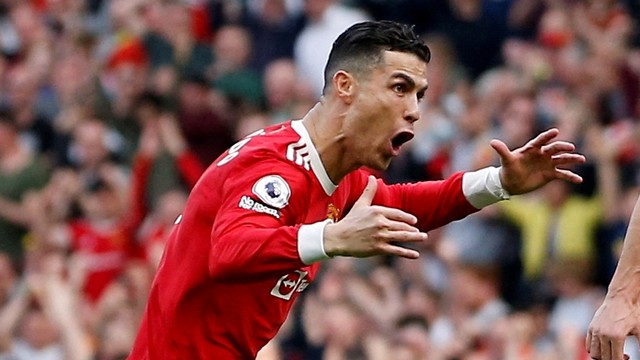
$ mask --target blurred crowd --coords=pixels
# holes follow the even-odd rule
[[[582,348],[587,327],[613,273],[633,204],[640,193],[640,3],[632,0],[131,0],[5,0],[0,3],[0,360],[124,360],[130,350],[167,234],[193,186],[209,163],[237,140],[266,125],[301,117],[321,96],[323,66],[334,38],[351,24],[368,19],[390,19],[414,24],[432,50],[428,89],[414,139],[381,177],[390,182],[439,180],[455,172],[499,164],[488,140],[499,137],[514,149],[546,128],[559,127],[562,140],[573,141],[589,161],[575,170],[586,180],[579,186],[557,181],[529,195],[516,197],[430,233],[419,261],[382,257],[360,260],[339,257],[325,263],[318,281],[307,289],[278,335],[258,356],[263,360],[383,360],[580,360],[589,358]],[[627,353],[640,359],[637,345],[629,339]]]

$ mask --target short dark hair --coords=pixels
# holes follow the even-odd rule
[[[334,41],[324,72],[325,83],[323,92],[327,90],[334,73],[339,70],[343,70],[361,74],[370,69],[381,61],[383,51],[393,51],[410,53],[415,55],[426,63],[430,62],[431,52],[429,48],[413,30],[414,26],[387,20],[361,22],[353,25],[346,30]]]
[[[12,129],[17,130],[18,128],[15,117],[15,114],[12,108],[7,105],[0,105],[0,123],[5,124],[12,128]]]
[[[151,91],[144,91],[135,99],[134,103],[134,107],[137,108],[144,106],[149,106],[159,112],[163,110],[167,107],[166,100],[162,96],[155,92]]]

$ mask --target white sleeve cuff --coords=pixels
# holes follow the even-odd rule
[[[462,183],[463,193],[471,205],[479,209],[502,200],[508,200],[511,196],[502,186],[500,179],[500,167],[488,167],[476,171],[468,172],[463,175]]]
[[[309,265],[318,261],[331,258],[326,253],[324,249],[324,229],[326,225],[332,222],[329,218],[327,220],[320,222],[301,226],[298,232],[298,251],[300,258],[304,264]]]

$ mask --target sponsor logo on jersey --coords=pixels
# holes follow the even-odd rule
[[[258,180],[254,185],[252,189],[253,193],[258,196],[263,203],[274,208],[281,209],[287,205],[291,194],[290,188],[286,181],[281,177],[277,175],[267,175]]]
[[[274,209],[254,200],[248,196],[242,196],[238,205],[241,209],[251,210],[256,212],[268,214],[276,218],[280,219],[280,214],[278,210]]]
[[[295,292],[301,292],[305,290],[309,283],[306,279],[308,272],[300,270],[296,270],[292,273],[286,274],[279,279],[273,289],[272,289],[270,294],[278,298],[285,300],[290,300],[292,296]]]

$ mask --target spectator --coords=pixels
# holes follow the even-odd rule
[[[189,190],[195,183],[204,170],[204,166],[198,156],[189,148],[175,115],[168,107],[165,99],[156,94],[149,92],[140,96],[137,100],[136,110],[134,115],[142,130],[141,136],[138,140],[138,148],[134,157],[134,163],[141,165],[146,170],[141,173],[144,179],[139,181],[145,184],[145,206],[151,208],[155,206],[155,200],[159,199],[165,192],[176,190]]]
[[[507,19],[512,1],[472,1],[448,0],[448,6],[436,18],[434,28],[448,35],[452,41],[463,65],[467,68],[472,79],[476,79],[484,72],[500,64],[500,58],[496,56],[499,52],[502,43],[509,34]]]
[[[0,240],[0,251],[9,255],[15,266],[21,267],[24,259],[24,243],[27,232],[28,218],[22,208],[21,203],[26,193],[43,187],[48,180],[49,172],[49,166],[45,160],[19,139],[19,129],[12,111],[4,107],[0,112]]]
[[[337,0],[304,1],[304,11],[307,22],[301,32],[296,39],[294,46],[294,59],[300,76],[308,80],[315,99],[321,95],[324,82],[323,71],[334,39],[344,30],[355,23],[370,19],[365,13],[357,9],[347,7]]]
[[[557,299],[551,309],[549,317],[549,331],[559,345],[560,357],[569,359],[579,358],[579,354],[584,353],[582,334],[586,334],[593,314],[604,298],[604,292],[594,287],[593,278],[593,266],[590,260],[565,258],[551,261],[547,268],[548,276],[557,295]]]
[[[451,322],[456,332],[456,336],[440,344],[435,351],[444,354],[445,358],[456,357],[464,357],[473,354],[490,354],[490,332],[486,329],[493,329],[496,324],[507,316],[510,307],[500,298],[500,269],[492,265],[472,265],[460,263],[453,266],[449,296],[452,303],[452,311],[446,321]]]
[[[502,354],[507,359],[514,359],[531,360],[543,358],[548,359],[559,359],[556,342],[550,333],[548,327],[549,305],[544,299],[533,299],[525,308],[517,309],[499,324],[495,333],[498,341],[503,340],[503,345],[498,347],[498,354]]]
[[[187,78],[180,86],[178,96],[178,121],[188,145],[197,155],[202,164],[207,166],[232,144],[232,127],[227,118],[210,104],[210,91],[209,82],[203,77],[196,77]]]
[[[20,286],[0,312],[0,335],[2,346],[0,350],[0,354],[3,358],[21,360],[61,360],[65,359],[78,360],[91,360],[91,348],[77,313],[75,312],[78,300],[69,284],[64,278],[65,265],[61,253],[49,253],[42,259],[42,274],[34,274],[23,279]]]
[[[141,202],[135,206],[142,210],[141,216],[145,219],[136,235],[138,245],[142,248],[144,256],[150,266],[151,270],[155,271],[163,251],[165,242],[170,230],[186,201],[186,192],[193,187],[204,170],[204,166],[200,162],[195,153],[189,150],[178,126],[176,119],[169,114],[159,112],[153,96],[149,95],[148,99],[141,102],[151,101],[146,105],[140,106],[139,115],[144,126],[134,164],[134,168],[138,170],[134,174],[133,183],[140,184],[143,192],[142,197],[136,200]],[[174,178],[173,182],[166,178]]]
[[[47,214],[41,210],[37,215],[42,224],[32,225],[41,231],[36,234],[44,245],[77,254],[81,262],[84,276],[81,285],[85,299],[95,304],[100,298],[105,290],[121,273],[128,259],[135,253],[133,247],[133,233],[141,221],[141,211],[135,207],[126,213],[123,201],[127,192],[121,175],[115,167],[103,166],[97,178],[87,184],[83,184],[75,198],[66,199],[69,201],[78,201],[81,215],[75,219],[64,219],[60,221],[47,218]],[[45,209],[47,199],[43,197],[41,205]]]
[[[73,127],[69,143],[64,152],[63,164],[75,168],[85,184],[92,184],[99,176],[100,169],[104,164],[113,162],[118,158],[118,154],[124,153],[123,144],[123,140],[119,133],[111,129],[103,122],[99,119],[91,118],[79,120],[78,124]]]
[[[284,0],[250,0],[247,5],[243,22],[252,37],[253,52],[251,67],[261,75],[269,63],[281,58],[293,58],[293,51],[295,40],[304,25],[304,20],[299,2]]]
[[[539,282],[546,261],[568,257],[586,260],[595,259],[596,231],[604,216],[603,209],[612,208],[619,197],[619,179],[613,157],[613,147],[606,148],[610,143],[592,137],[590,153],[597,161],[596,169],[598,189],[597,195],[593,196],[588,192],[581,194],[571,188],[559,183],[552,184],[542,192],[543,198],[519,199],[500,206],[504,215],[520,227],[522,236],[522,256],[525,278],[531,282]],[[592,135],[601,134],[596,129]]]
[[[266,103],[270,118],[269,122],[272,124],[290,119],[295,119],[299,118],[311,108],[313,104],[311,97],[311,90],[303,78],[298,76],[298,71],[293,61],[289,59],[278,59],[269,64],[265,70],[262,81],[266,98]]]
[[[252,44],[250,35],[245,28],[238,26],[224,26],[218,30],[213,45],[216,57],[210,69],[213,86],[223,94],[229,103],[231,109],[239,109],[234,111],[240,114],[244,111],[261,108],[264,96],[259,74],[249,67],[252,53]]]
[[[12,68],[8,75],[8,81],[7,88],[8,92],[7,101],[8,106],[13,109],[15,121],[20,133],[21,141],[30,146],[33,151],[52,156],[57,135],[54,131],[50,119],[37,112],[36,104],[40,83],[33,70],[25,65],[19,65]]]
[[[212,49],[203,41],[199,39],[194,32],[192,12],[189,5],[179,2],[151,2],[145,12],[146,16],[142,40],[145,51],[149,57],[150,69],[152,73],[168,68],[175,72],[175,79],[177,80],[194,76],[205,76],[207,69],[213,61]]]

